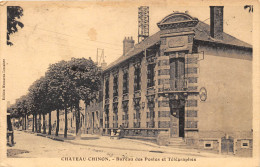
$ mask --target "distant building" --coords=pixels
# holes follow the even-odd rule
[[[106,67],[103,72],[103,103],[96,103],[104,107],[92,110],[90,114],[93,122],[86,128],[89,129],[103,126],[103,134],[110,134],[112,130],[117,129],[120,125],[125,127],[125,137],[155,138],[163,132],[169,134],[171,140],[177,140],[182,137],[186,143],[195,147],[209,150],[242,154],[246,152],[251,154],[252,150],[252,49],[251,45],[223,32],[223,7],[219,6],[210,7],[210,26],[186,13],[175,12],[167,16],[157,24],[161,30],[134,46],[133,38],[124,38],[124,55]],[[103,120],[100,116],[103,108]]]
[[[67,123],[68,133],[76,133],[76,120],[75,109],[71,110],[72,109],[69,109],[67,115]],[[79,107],[80,105],[80,128],[83,133],[85,130],[85,121],[86,107],[84,101],[80,100]],[[60,112],[59,110],[59,131],[60,133],[64,133],[65,123],[65,110],[61,110]],[[55,119],[51,122],[53,123],[53,128],[52,128],[55,132],[56,128],[56,112],[54,112],[55,114],[51,117]],[[47,122],[49,121],[47,120],[46,120]]]

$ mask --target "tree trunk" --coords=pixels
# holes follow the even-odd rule
[[[46,130],[45,117],[45,113],[43,113],[43,134],[46,134]]]
[[[67,108],[65,106],[65,123],[64,134],[64,138],[67,138],[67,129],[68,131],[67,126],[68,126],[67,123]]]
[[[51,135],[52,128],[51,119],[51,111],[49,111],[49,130],[48,135]]]
[[[33,119],[32,132],[34,132],[35,120],[35,115],[33,113]]]
[[[75,110],[76,114],[75,112],[76,120],[76,134],[77,136],[79,131],[80,125],[80,112],[79,103],[78,103],[75,108],[76,112]]]
[[[41,114],[39,112],[39,133],[41,133],[42,126],[41,119]]]
[[[72,116],[71,121],[71,126],[70,124],[71,128],[73,124],[72,123],[74,119],[73,109],[72,106],[70,108]]]
[[[24,130],[24,117],[22,115],[22,130]]]
[[[35,112],[35,132],[37,133],[38,132],[37,129],[38,129],[37,126],[37,114]]]
[[[56,134],[54,135],[58,136],[59,126],[59,110],[57,110],[57,114],[56,127]]]
[[[26,116],[25,114],[24,121],[24,130],[26,130]]]

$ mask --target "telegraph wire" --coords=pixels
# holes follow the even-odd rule
[[[60,43],[59,43],[49,40],[45,40],[41,39],[40,42],[43,42],[56,44],[60,46],[69,47],[81,49],[87,51],[87,50],[91,50],[96,51],[96,49],[88,48],[84,48],[72,45],[66,44],[68,45]],[[112,55],[118,55],[122,56],[122,54],[117,53],[119,52],[111,51],[112,50],[108,51],[111,52],[116,53]],[[58,38],[51,36],[48,37],[52,37],[57,39],[61,39],[63,38]],[[23,30],[24,31],[30,32],[31,31]],[[96,46],[91,46],[94,47],[98,47]],[[21,35],[18,36],[23,36]],[[24,36],[25,38],[25,35],[23,35]],[[114,50],[116,49],[111,49]]]
[[[70,37],[73,37],[74,39],[74,37],[83,39],[88,41],[100,43],[106,44],[114,46],[117,46],[120,47],[118,46],[122,47],[122,45],[115,44],[107,42],[100,41],[88,39],[86,38],[73,36],[68,34],[58,32],[54,31],[41,28],[36,27],[36,29],[38,29],[44,31],[53,33],[62,35]],[[26,26],[35,28],[35,26],[26,25]]]
[[[115,50],[122,51],[122,49],[118,49],[105,46],[101,46],[108,49],[110,49]],[[56,37],[48,35],[50,37],[56,38],[59,39],[67,40],[69,39],[65,38]],[[23,30],[29,32],[31,31]],[[114,45],[114,46],[118,47],[115,45]],[[96,41],[91,41],[94,42]],[[72,37],[72,36],[71,35],[71,37]],[[95,45],[95,44],[94,43],[94,45]],[[97,45],[97,44],[96,43],[96,45]],[[112,44],[111,43],[111,45],[112,45]],[[92,46],[93,46],[93,45],[92,44]]]

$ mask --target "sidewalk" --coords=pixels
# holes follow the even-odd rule
[[[154,143],[147,141],[132,139],[123,138],[118,140],[114,139],[110,139],[110,137],[108,136],[103,136],[88,134],[81,134],[81,137],[77,139],[75,135],[75,134],[68,133],[68,137],[64,139],[64,134],[60,133],[59,136],[55,136],[55,133],[52,133],[52,135],[43,134],[39,133],[34,133],[35,135],[50,138],[50,139],[64,142],[69,143],[74,145],[78,145],[82,146],[91,147],[103,149],[123,150],[139,152],[150,152],[167,154],[171,155],[172,154],[176,154],[186,156],[186,155],[200,157],[223,157],[223,155],[212,153],[207,152],[195,149],[179,148],[170,147],[166,146],[160,146]],[[31,132],[26,132],[29,133],[33,133]]]
[[[66,140],[74,140],[76,138],[75,135],[76,134],[68,133],[67,134],[67,138],[64,138],[64,133],[59,133],[57,137],[55,134],[55,131],[52,131],[50,136],[49,134],[48,136],[48,132],[46,132],[46,134],[41,133],[33,132],[30,130],[25,130],[22,132],[24,132],[37,135],[38,136],[50,138],[50,139],[64,142]]]
[[[112,139],[111,140],[109,136],[100,136],[88,134],[84,134],[84,139],[79,140],[75,140],[65,141],[72,144],[85,146],[98,148],[109,149],[124,150],[146,152],[150,152],[167,154],[171,154],[186,155],[200,157],[223,157],[223,155],[200,151],[200,150],[195,149],[177,148],[165,146],[160,146],[154,143],[148,142],[150,141],[146,141],[131,139],[123,138],[118,140]],[[92,138],[99,138],[93,140]]]

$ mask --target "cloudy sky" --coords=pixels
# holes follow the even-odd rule
[[[50,3],[35,4],[23,3],[18,4],[24,9],[24,16],[20,19],[24,24],[24,28],[20,29],[18,33],[11,35],[11,41],[15,44],[10,47],[5,47],[6,59],[6,97],[9,102],[14,103],[16,98],[27,93],[28,87],[37,79],[44,75],[49,65],[57,62],[61,60],[68,60],[72,57],[82,58],[80,57],[90,58],[96,61],[97,48],[104,48],[105,59],[108,64],[112,62],[122,55],[122,42],[125,36],[133,36],[134,40],[137,41],[138,15],[138,7],[141,4],[120,4],[116,3],[106,4],[85,3],[68,6],[68,4],[64,5],[60,3],[58,6]],[[252,13],[250,13],[241,6],[236,7],[224,6],[224,31],[248,43],[252,44]],[[188,10],[191,15],[209,24],[209,6],[197,7],[199,6],[178,6],[164,3],[149,5],[150,9],[150,34],[153,34],[159,30],[156,24],[158,22],[166,16],[174,11],[178,11],[183,12]]]

